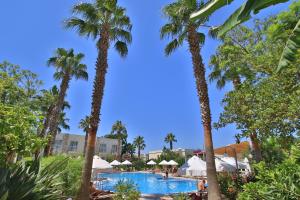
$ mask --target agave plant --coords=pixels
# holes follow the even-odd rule
[[[57,200],[63,198],[63,192],[61,189],[61,185],[63,184],[59,179],[61,173],[61,168],[67,164],[67,159],[63,159],[65,160],[55,161],[46,166],[44,169],[40,169],[40,164],[39,159],[31,162],[25,162],[19,163],[12,167],[7,166],[0,169],[0,200]]]

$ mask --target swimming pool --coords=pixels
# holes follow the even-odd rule
[[[196,191],[196,180],[183,179],[173,178],[163,179],[162,175],[156,174],[136,172],[126,172],[124,173],[104,173],[98,174],[98,177],[107,178],[107,180],[102,182],[100,189],[114,191],[114,186],[121,180],[129,181],[133,181],[137,186],[138,190],[143,194],[168,194],[184,192],[189,192]]]

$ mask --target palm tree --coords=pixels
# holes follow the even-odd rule
[[[136,148],[134,144],[128,143],[125,145],[126,153],[128,153],[130,156],[132,160],[134,157],[135,152]]]
[[[141,136],[137,136],[134,140],[133,145],[134,143],[134,145],[138,150],[138,159],[140,159],[140,151],[145,149],[146,145],[144,139],[145,138]]]
[[[81,119],[79,123],[79,128],[81,128],[85,133],[85,140],[84,147],[83,156],[85,156],[86,149],[88,136],[88,132],[90,127],[90,118],[89,116],[85,116],[85,118]]]
[[[172,133],[168,133],[164,140],[167,144],[168,142],[170,146],[170,150],[173,150],[173,142],[177,142],[175,135]]]
[[[92,163],[95,146],[97,131],[100,119],[100,115],[105,83],[105,77],[108,66],[107,60],[108,56],[108,49],[113,42],[114,46],[118,53],[124,58],[128,52],[127,44],[131,42],[132,38],[130,33],[132,26],[129,18],[126,14],[126,10],[123,8],[117,5],[117,0],[96,0],[92,3],[82,3],[78,4],[73,7],[73,14],[78,15],[71,18],[66,21],[66,28],[75,28],[80,35],[90,37],[96,40],[96,43],[98,51],[98,55],[96,63],[96,75],[94,81],[94,87],[92,96],[91,127],[89,131],[87,149],[83,171],[81,185],[79,191],[78,199],[83,200],[88,199],[89,184],[91,175]]]
[[[208,183],[211,186],[208,188],[209,200],[217,200],[221,199],[219,187],[216,172],[211,127],[211,114],[209,102],[207,83],[205,77],[205,69],[200,52],[201,47],[205,40],[205,35],[197,31],[207,20],[207,18],[201,18],[194,22],[189,19],[191,13],[202,8],[203,4],[199,4],[196,0],[177,0],[177,1],[168,5],[164,9],[164,13],[170,21],[161,28],[161,38],[167,37],[171,37],[172,41],[166,46],[165,51],[166,55],[170,55],[173,51],[187,41],[192,58],[195,80],[196,78],[196,85],[202,116],[202,121],[204,129],[204,133],[206,154],[207,171]]]
[[[55,54],[53,57],[49,58],[48,63],[47,61],[48,66],[53,66],[56,68],[56,72],[54,74],[54,80],[61,80],[60,88],[58,98],[54,108],[52,118],[50,122],[49,128],[49,132],[51,135],[51,139],[49,139],[48,143],[45,149],[45,157],[52,153],[51,150],[54,143],[57,132],[57,126],[59,122],[59,114],[63,106],[64,101],[68,87],[72,78],[75,77],[75,79],[81,79],[88,80],[88,75],[86,71],[87,68],[86,65],[81,63],[82,59],[84,58],[84,54],[81,53],[75,54],[73,49],[67,50],[62,48],[58,48],[55,52]]]
[[[127,135],[127,130],[125,126],[122,122],[123,121],[118,120],[113,124],[112,129],[110,134],[105,136],[105,137],[113,139],[118,139],[118,148],[117,150],[119,158],[117,159],[121,159],[123,154],[125,153],[123,148],[126,145],[127,141],[128,133]],[[120,150],[121,145],[122,147]]]

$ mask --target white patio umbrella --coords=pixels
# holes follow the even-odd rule
[[[132,165],[132,163],[130,161],[126,160],[120,164],[125,165]]]
[[[118,166],[122,164],[118,161],[116,160],[115,160],[111,162],[110,165],[114,166]]]
[[[94,156],[93,159],[92,169],[109,169],[113,167],[107,162],[108,161],[102,159],[98,156]]]
[[[173,160],[171,160],[167,163],[170,165],[175,166],[179,164]]]
[[[164,160],[160,162],[159,165],[169,165],[169,163],[165,160]]]
[[[157,163],[152,160],[148,162],[147,165],[157,165],[155,164]]]

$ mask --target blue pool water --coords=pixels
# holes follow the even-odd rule
[[[173,178],[163,179],[162,175],[147,173],[137,173],[127,172],[125,173],[104,173],[98,174],[98,177],[107,178],[107,180],[103,181],[99,189],[114,191],[114,186],[121,180],[128,181],[132,181],[136,184],[139,191],[143,194],[167,194],[185,192],[189,192],[196,191],[196,180],[180,179]]]

